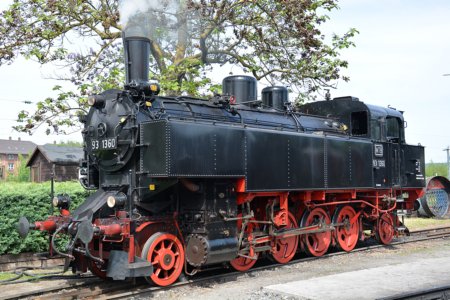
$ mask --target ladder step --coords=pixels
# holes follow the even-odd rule
[[[409,212],[408,210],[400,209],[398,210],[396,210],[396,215],[399,216],[406,216],[410,213]]]
[[[404,226],[400,226],[395,229],[400,232],[404,232],[407,228]]]

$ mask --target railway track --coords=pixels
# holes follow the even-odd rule
[[[59,257],[48,258],[48,253],[23,253],[25,254],[13,255],[0,255],[0,272],[5,272],[14,271],[17,267],[38,268],[47,268],[56,266],[63,265],[65,258]]]
[[[201,284],[206,282],[225,281],[233,280],[243,273],[220,268],[220,271],[214,270],[205,271],[189,279],[183,278],[178,282],[168,287],[158,287],[150,286],[142,279],[111,284],[112,281],[103,281],[93,277],[75,279],[71,282],[65,283],[56,287],[45,287],[32,291],[28,290],[5,296],[0,296],[0,300],[7,299],[22,299],[27,298],[52,299],[56,298],[61,299],[81,299],[85,298],[120,299],[145,295],[159,291],[168,290],[188,285]],[[402,237],[391,243],[392,246],[441,238],[450,237],[450,226],[420,230],[411,232],[409,237]],[[263,259],[259,265],[246,272],[248,274],[309,261],[347,254],[347,252],[332,252],[320,257],[297,257],[288,263],[284,264],[273,263]],[[369,239],[364,245],[353,250],[352,252],[361,252],[386,247],[385,245],[371,244]],[[38,283],[45,285],[45,280]],[[411,299],[420,299],[416,297]],[[402,299],[408,299],[410,298],[399,298]]]

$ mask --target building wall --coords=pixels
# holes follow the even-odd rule
[[[30,166],[31,181],[36,182],[42,182],[51,180],[52,170],[53,164],[47,161],[48,160],[39,151],[36,155]],[[71,166],[55,165],[55,180],[60,182],[64,181],[77,180],[78,178],[78,166],[76,165]]]
[[[0,181],[6,180],[8,176],[13,175],[17,175],[20,167],[20,162],[18,154],[10,154],[0,153]],[[25,162],[28,156],[29,155],[24,155],[22,156],[25,158]],[[9,165],[12,164],[13,169],[11,171]]]

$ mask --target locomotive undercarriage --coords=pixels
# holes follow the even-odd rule
[[[174,283],[183,271],[189,276],[219,264],[228,264],[236,270],[243,271],[250,269],[261,255],[267,255],[278,263],[288,263],[298,252],[303,251],[312,256],[323,256],[332,246],[344,251],[352,251],[358,242],[371,236],[377,238],[380,243],[389,244],[395,236],[406,232],[400,218],[402,213],[413,209],[413,203],[420,193],[418,189],[399,190],[391,189],[272,192],[246,192],[243,180],[185,180],[173,187],[169,193],[176,200],[171,211],[163,215],[129,216],[128,210],[118,209],[110,216],[98,218],[94,215],[91,234],[83,222],[76,223],[78,227],[74,229],[68,211],[64,209],[59,217],[54,216],[43,222],[36,222],[33,226],[37,229],[48,231],[53,237],[62,232],[77,231],[70,251],[64,254],[75,272],[84,272],[88,269],[100,278],[124,279],[130,277],[144,276],[157,285],[165,286]]]
[[[278,193],[243,193],[238,196],[240,207],[239,216],[243,219],[240,223],[240,246],[237,258],[230,263],[235,269],[243,271],[247,270],[253,266],[260,253],[268,253],[276,261],[280,263],[286,263],[291,260],[298,251],[303,251],[312,256],[323,256],[330,247],[336,247],[341,250],[350,251],[354,249],[358,241],[373,236],[382,244],[389,244],[394,237],[408,232],[402,221],[405,212],[412,210],[413,200],[420,191],[412,189],[407,191],[391,190],[350,190]]]

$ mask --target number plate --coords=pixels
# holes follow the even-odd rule
[[[102,139],[91,139],[90,146],[91,150],[107,150],[116,149],[117,147],[117,138],[106,138]]]

